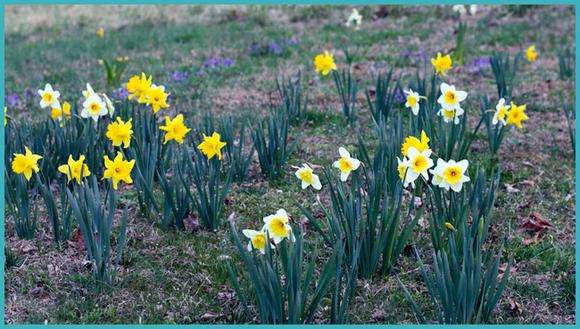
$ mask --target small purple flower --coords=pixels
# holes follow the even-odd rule
[[[489,57],[483,56],[484,57],[479,57],[474,60],[468,65],[467,64],[467,69],[470,73],[477,74],[475,73],[480,73],[485,69],[486,69],[491,66],[490,59]]]
[[[228,68],[234,65],[235,61],[231,58],[224,58],[221,63],[222,66],[226,68]]]
[[[128,95],[128,93],[125,87],[121,87],[114,90],[112,96],[115,100],[121,101],[127,99]]]
[[[171,75],[171,79],[175,82],[181,82],[186,81],[189,77],[189,76],[188,72],[184,71],[183,72],[176,70]]]
[[[293,37],[291,38],[286,40],[286,44],[289,46],[295,46],[299,44],[300,42],[297,38]]]
[[[394,93],[394,97],[395,101],[399,103],[403,103],[404,102],[406,98],[404,94],[402,89],[400,87],[396,87]]]
[[[203,63],[203,67],[207,69],[211,69],[216,68],[218,67],[220,63],[220,59],[216,57],[213,57],[208,59]]]
[[[20,99],[17,93],[13,93],[5,96],[5,103],[7,107],[12,108],[18,107],[18,106],[20,103]]]
[[[268,44],[268,48],[269,52],[275,55],[279,55],[282,54],[283,50],[281,46],[277,43],[275,42],[271,42]]]

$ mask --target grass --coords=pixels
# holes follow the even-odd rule
[[[363,6],[364,24],[361,31],[348,31],[343,25],[350,8],[317,6],[223,7],[185,6],[172,11],[157,7],[104,7],[112,14],[105,18],[105,40],[97,38],[94,16],[81,5],[78,16],[66,9],[60,17],[51,6],[44,24],[23,24],[36,19],[23,16],[27,7],[8,6],[6,45],[6,94],[17,93],[21,97],[50,81],[68,101],[78,99],[86,81],[99,90],[106,90],[104,70],[96,61],[101,57],[129,56],[127,75],[146,71],[170,90],[170,113],[183,112],[191,123],[198,122],[205,113],[216,115],[242,114],[251,118],[265,115],[275,90],[275,75],[293,73],[301,68],[310,102],[305,124],[291,127],[290,139],[293,146],[288,165],[297,167],[307,160],[328,167],[337,156],[338,145],[355,146],[358,133],[370,137],[370,117],[362,92],[358,95],[361,117],[358,125],[348,126],[340,113],[340,105],[330,80],[313,75],[311,59],[318,50],[331,49],[341,64],[344,60],[342,49],[356,50],[354,73],[360,78],[361,90],[372,86],[371,72],[394,65],[396,76],[407,79],[414,74],[419,62],[401,52],[423,50],[429,59],[436,51],[449,52],[453,47],[456,19],[448,7],[386,6],[387,17],[379,17],[380,7]],[[574,13],[569,6],[530,6],[521,12],[515,8],[481,6],[477,15],[467,19],[465,63],[498,50],[516,52],[535,42],[541,55],[535,64],[525,64],[516,93],[520,102],[528,104],[530,119],[522,132],[511,133],[500,149],[502,172],[501,188],[496,205],[493,237],[509,234],[507,251],[514,256],[515,270],[494,317],[498,323],[575,323],[574,166],[562,114],[556,110],[564,97],[570,103],[574,98],[574,84],[558,80],[557,50],[564,44],[573,46]],[[10,219],[6,223],[7,265],[5,269],[6,322],[13,323],[219,323],[245,321],[226,274],[225,258],[236,254],[225,227],[214,234],[199,230],[176,232],[161,229],[152,219],[141,218],[135,210],[128,227],[128,241],[117,284],[101,294],[93,290],[90,273],[84,265],[84,253],[74,239],[61,248],[51,245],[49,224],[43,216],[34,241],[18,241]],[[298,202],[313,203],[312,199],[303,195],[290,169],[282,179],[270,184],[261,174],[254,158],[247,183],[233,185],[225,213],[236,212],[243,226],[259,225],[263,217],[281,207],[287,210],[295,223],[301,220]],[[393,277],[359,281],[350,319],[356,323],[415,323],[414,315]],[[395,271],[424,309],[428,299],[414,257],[405,253]],[[490,70],[474,76],[464,68],[452,70],[451,81],[476,95],[496,93]],[[520,222],[535,211],[555,225],[534,244],[524,244],[525,234],[519,230]],[[16,120],[43,119],[34,96],[7,113]],[[282,53],[251,54],[252,44],[283,43],[294,38],[295,44],[285,46]],[[204,61],[213,57],[234,59],[234,66],[215,70],[203,68]],[[417,226],[415,243],[421,251],[429,245],[428,229]],[[483,162],[485,146],[483,135],[474,142],[472,157]],[[174,81],[170,76],[176,69],[190,73],[186,82]],[[122,202],[137,210],[135,194],[126,192]],[[508,300],[514,300],[524,307],[521,312],[510,310]],[[307,240],[317,243],[317,234],[307,230]],[[469,97],[465,109],[475,108],[475,97]],[[154,8],[160,12],[159,17],[146,15]],[[519,192],[508,191],[507,183]]]

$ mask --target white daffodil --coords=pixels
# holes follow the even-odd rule
[[[438,111],[437,115],[442,116],[444,121],[444,122],[448,123],[453,122],[454,124],[458,124],[461,122],[460,121],[459,117],[464,114],[464,110],[460,108],[456,109],[446,109],[442,108]]]
[[[357,9],[353,9],[348,19],[347,18],[346,26],[349,27],[354,26],[354,29],[357,30],[359,29],[362,22],[362,17]]]
[[[499,122],[501,122],[505,127],[506,123],[506,118],[511,105],[507,105],[504,103],[506,103],[504,98],[501,98],[496,106],[496,110],[492,119],[492,122],[495,126]]]
[[[420,175],[426,180],[428,180],[428,170],[434,165],[432,159],[430,158],[432,151],[429,149],[420,152],[412,146],[408,151],[408,159],[407,164],[408,168],[406,172],[405,181],[405,185],[414,182]]]
[[[406,188],[410,183],[413,189],[414,188],[415,188],[414,180],[410,182],[407,178],[407,174],[409,166],[409,162],[407,158],[403,158],[403,160],[402,160],[398,157],[397,156],[397,161],[398,165],[397,168],[399,177],[403,183],[403,186]]]
[[[41,97],[40,104],[41,108],[60,108],[60,103],[58,99],[60,96],[60,92],[53,89],[51,85],[47,83],[44,88],[44,90],[39,88],[38,93]]]
[[[424,96],[420,96],[418,92],[415,92],[411,89],[403,91],[407,96],[406,95],[406,100],[405,107],[410,108],[412,112],[414,115],[418,115],[418,114],[420,107],[419,103],[421,98],[425,98]]]
[[[349,152],[343,147],[339,147],[339,152],[340,158],[333,163],[333,167],[338,168],[341,172],[340,176],[340,180],[344,182],[347,180],[351,172],[358,169],[361,163],[360,160],[351,157]]]
[[[243,235],[250,239],[247,245],[247,250],[252,252],[252,249],[257,249],[263,254],[265,254],[266,246],[268,244],[266,231],[262,230],[258,231],[247,229],[242,231]],[[270,244],[271,248],[274,246]]]
[[[280,242],[285,238],[289,238],[293,243],[295,240],[291,227],[289,224],[289,219],[288,215],[284,209],[279,209],[276,213],[263,218],[264,223],[263,231],[266,229],[270,237],[276,245]]]
[[[447,190],[451,189],[456,192],[460,192],[464,183],[470,181],[470,179],[466,174],[467,169],[469,164],[467,159],[457,162],[450,160],[447,162],[439,158],[436,167],[429,172],[433,174],[432,183],[435,185]]]
[[[97,94],[93,94],[87,98],[83,103],[83,108],[80,114],[82,118],[92,118],[96,122],[98,121],[99,117],[107,114],[108,112],[106,105],[100,97]]]
[[[469,11],[470,15],[474,16],[475,15],[476,15],[478,8],[478,6],[476,5],[470,5],[469,7]]]
[[[318,175],[314,174],[312,168],[307,164],[303,164],[303,166],[298,169],[295,173],[296,177],[300,179],[301,183],[302,189],[306,189],[308,186],[312,186],[315,190],[320,190],[322,186]]]
[[[113,104],[111,100],[109,99],[107,95],[103,93],[102,95],[104,99],[107,110],[110,117],[114,117],[113,116],[115,112],[115,109]]]
[[[82,94],[85,99],[87,99],[94,94],[96,93],[88,82],[86,85],[86,90],[84,90],[83,89]]]
[[[467,96],[467,92],[458,90],[457,91],[454,85],[449,85],[446,83],[442,83],[440,87],[441,91],[441,94],[437,101],[441,106],[443,108],[449,110],[453,109],[457,110],[461,109],[460,104],[463,100],[465,100]]]
[[[464,5],[453,5],[452,8],[453,11],[460,14],[461,15],[465,15],[467,12],[466,6]]]

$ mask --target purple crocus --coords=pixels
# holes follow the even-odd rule
[[[470,73],[475,74],[480,73],[485,69],[486,69],[491,66],[490,59],[489,57],[485,56],[481,57],[479,57],[474,60],[468,65],[467,64],[467,69]]]
[[[17,93],[12,93],[5,96],[5,103],[7,107],[12,108],[18,107],[18,106],[20,103],[20,98]]]
[[[232,67],[233,66],[235,62],[234,59],[230,58],[224,58],[221,63],[222,66],[226,68]]]
[[[394,93],[394,97],[395,101],[399,103],[403,103],[404,102],[406,98],[404,94],[402,89],[400,87],[396,87]]]
[[[281,46],[276,42],[273,41],[268,44],[268,51],[273,54],[275,55],[279,55],[282,54],[283,50]]]
[[[186,81],[189,77],[189,73],[185,71],[181,71],[175,70],[171,75],[171,79],[175,82],[181,82]]]
[[[127,99],[128,95],[128,93],[125,87],[122,87],[115,89],[112,94],[112,97],[116,100],[121,101]]]

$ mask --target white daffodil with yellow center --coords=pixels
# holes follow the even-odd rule
[[[339,152],[340,158],[333,163],[333,167],[338,168],[341,172],[340,176],[340,180],[344,182],[347,180],[351,172],[358,169],[361,163],[360,160],[351,157],[349,152],[343,147],[339,147]]]
[[[413,147],[411,147],[408,151],[407,167],[405,178],[405,186],[407,186],[421,176],[426,180],[428,180],[428,170],[434,165],[432,159],[430,158],[432,151],[429,149],[420,152]]]
[[[506,118],[511,105],[506,105],[506,102],[504,98],[501,98],[496,106],[496,110],[492,119],[492,122],[495,126],[499,122],[501,122],[505,127],[506,123]]]
[[[85,99],[89,98],[91,95],[95,94],[95,92],[89,83],[86,84],[86,89],[82,91],[82,94]]]
[[[464,114],[464,110],[460,108],[456,109],[448,109],[442,108],[438,111],[438,115],[443,117],[444,122],[448,123],[453,122],[454,124],[458,124],[460,123],[460,119],[459,117]]]
[[[470,179],[466,174],[467,169],[469,164],[468,160],[464,160],[457,162],[450,160],[447,162],[439,158],[436,167],[429,171],[433,174],[432,183],[435,185],[447,190],[451,189],[456,192],[460,192],[464,183],[470,181]]]
[[[398,156],[397,158],[397,162],[398,164],[397,169],[400,180],[403,182],[403,186],[406,188],[410,183],[413,189],[415,186],[414,181],[409,181],[406,179],[409,166],[409,162],[407,158],[404,157],[402,161]]]
[[[38,93],[41,97],[40,104],[41,108],[60,108],[60,103],[58,98],[60,97],[60,92],[53,89],[51,85],[47,83],[44,88],[44,90],[39,88]]]
[[[352,9],[350,16],[349,16],[345,25],[348,27],[354,26],[354,29],[357,30],[359,29],[362,22],[362,16],[357,9]]]
[[[418,114],[420,107],[420,103],[419,105],[420,100],[425,98],[424,96],[420,96],[418,92],[415,92],[411,89],[403,91],[407,96],[406,95],[406,100],[405,107],[410,108],[412,112],[414,115],[418,115]]]
[[[243,235],[247,237],[250,240],[247,245],[247,250],[251,252],[253,248],[259,251],[263,254],[265,254],[267,244],[268,244],[267,234],[265,230],[258,231],[247,229],[242,231]]]
[[[295,240],[291,227],[289,224],[289,218],[287,212],[283,209],[279,209],[276,213],[263,218],[265,224],[262,230],[267,230],[269,236],[273,241],[276,244],[280,243],[284,238],[289,238],[293,243]]]
[[[317,190],[320,190],[322,186],[318,175],[314,174],[312,168],[307,164],[303,164],[303,166],[298,169],[295,173],[296,177],[301,180],[302,189],[305,189],[310,186]]]
[[[109,115],[111,117],[113,117],[115,110],[113,103],[106,94],[103,93],[102,95],[104,99],[105,104]]]
[[[457,91],[454,85],[450,85],[446,83],[442,83],[440,87],[441,91],[441,94],[437,101],[441,106],[443,108],[449,110],[453,109],[457,110],[461,109],[460,103],[465,100],[467,96],[467,92],[458,90]]]
[[[96,93],[89,96],[83,103],[83,108],[80,114],[82,118],[92,118],[96,122],[98,121],[99,117],[108,114],[108,110],[106,105],[100,97]]]

